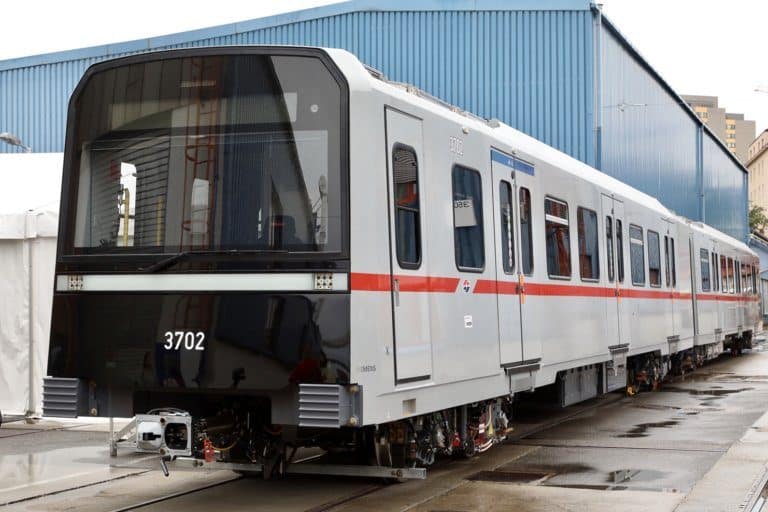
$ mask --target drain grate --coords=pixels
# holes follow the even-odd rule
[[[526,471],[481,471],[467,478],[467,480],[474,481],[478,481],[502,483],[532,483],[553,476],[554,473]]]

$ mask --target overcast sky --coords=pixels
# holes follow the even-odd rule
[[[604,12],[660,74],[680,93],[717,95],[727,111],[745,113],[748,119],[756,119],[758,133],[768,127],[768,94],[753,91],[762,84],[768,91],[768,40],[765,36],[768,17],[768,2],[764,0],[731,0],[727,2],[708,0],[605,0]],[[239,21],[331,3],[335,0],[293,0],[267,1],[219,0],[214,2],[197,0],[132,0],[124,3],[88,0],[7,0],[0,11],[0,59],[4,59],[142,38]]]

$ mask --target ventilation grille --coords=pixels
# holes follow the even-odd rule
[[[80,386],[79,379],[73,378],[63,378],[45,377],[43,385],[43,415],[46,417],[64,417],[73,418],[77,417],[79,412]]]
[[[341,408],[342,390],[340,386],[334,385],[310,384],[299,384],[299,426],[308,427],[339,428],[342,421]]]

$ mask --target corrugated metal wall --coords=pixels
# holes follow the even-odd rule
[[[601,30],[600,53],[601,83],[598,123],[600,127],[600,169],[605,172],[659,199],[664,205],[693,220],[704,220],[713,227],[745,242],[748,234],[747,207],[747,174],[715,137],[705,130],[680,98],[666,87],[644,66],[611,30],[604,26]]]
[[[590,11],[455,11],[379,12],[355,12],[254,30],[231,35],[187,41],[155,48],[160,49],[210,45],[255,44],[295,44],[346,48],[364,62],[382,71],[391,79],[413,84],[450,103],[487,118],[495,117],[580,159],[591,163],[594,152],[592,144],[593,118],[592,17]],[[0,126],[18,135],[37,151],[61,151],[63,147],[67,98],[87,66],[100,59],[86,58],[25,68],[0,71],[0,87],[3,104],[0,110]],[[8,146],[0,146],[0,151],[15,151]]]
[[[678,98],[626,44],[623,38],[603,26],[597,48],[600,58],[595,69],[595,28],[593,14],[585,0],[528,1],[476,0],[443,3],[429,0],[398,0],[384,5],[373,0],[360,0],[291,14],[158,38],[22,59],[0,63],[0,131],[12,131],[37,152],[62,151],[68,97],[87,66],[105,58],[152,50],[210,45],[263,44],[295,44],[346,48],[393,80],[411,83],[446,101],[481,116],[501,120],[656,197],[679,213],[699,221],[703,216],[715,227],[744,240],[746,229],[746,175],[721,146],[708,144],[696,120],[690,117]],[[20,151],[2,143],[0,152]]]
[[[746,242],[748,238],[748,197],[747,174],[740,171],[736,172],[734,163],[718,141],[711,135],[705,134],[703,138],[703,184],[705,215],[703,221],[732,236]]]

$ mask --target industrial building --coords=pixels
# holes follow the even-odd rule
[[[745,120],[744,114],[727,112],[725,108],[718,106],[719,100],[717,96],[691,95],[682,95],[682,97],[710,130],[724,142],[726,146],[742,163],[747,164],[748,156],[748,148],[755,137],[756,123],[751,120]]]
[[[63,151],[68,96],[88,66],[100,60],[142,52],[205,45],[276,44],[307,45],[345,48],[392,80],[410,83],[455,106],[486,118],[497,118],[655,197],[681,215],[704,221],[739,239],[747,240],[747,172],[730,151],[603,15],[599,7],[585,0],[454,0],[449,2],[433,0],[355,0],[347,2],[237,23],[154,38],[36,56],[0,61],[0,130],[14,133],[37,152]],[[13,152],[21,149],[3,145],[0,151]]]

